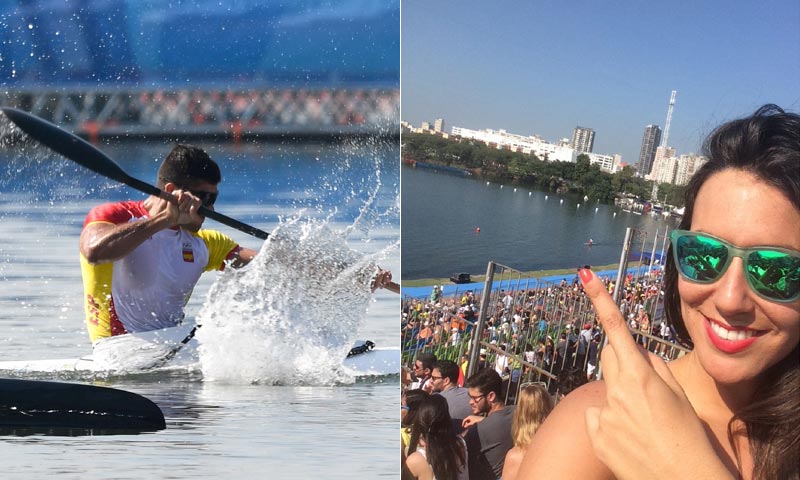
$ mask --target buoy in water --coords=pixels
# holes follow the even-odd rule
[[[480,233],[481,230],[480,227],[476,227],[475,229],[475,233]]]

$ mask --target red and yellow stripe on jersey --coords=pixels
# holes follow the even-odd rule
[[[119,334],[154,330],[178,325],[183,318],[183,309],[202,272],[223,269],[227,260],[231,260],[240,248],[230,237],[212,230],[201,230],[195,233],[180,229],[166,229],[155,234],[125,257],[114,262],[92,265],[81,255],[81,268],[83,280],[86,324],[92,341]],[[128,202],[103,204],[91,210],[85,219],[84,226],[99,222],[117,224],[139,221],[149,216],[142,202]]]

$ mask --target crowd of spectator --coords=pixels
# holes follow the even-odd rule
[[[510,376],[515,383],[520,375],[535,370],[547,377],[556,376],[561,369],[576,366],[585,369],[589,378],[594,377],[602,338],[602,333],[596,320],[594,310],[576,278],[570,283],[566,279],[554,284],[536,284],[534,288],[492,291],[481,335],[483,346],[479,362],[493,366],[503,377]],[[427,351],[456,360],[466,356],[475,331],[480,305],[480,292],[467,290],[445,298],[439,286],[434,286],[428,298],[404,298],[402,309],[402,344],[406,362],[418,352]],[[655,352],[667,356],[678,354],[671,343],[674,337],[672,328],[660,317],[653,323],[652,318],[661,313],[661,272],[655,271],[637,278],[630,275],[626,278],[620,296],[620,307],[640,342]],[[615,290],[614,279],[605,276],[604,280],[610,292]]]
[[[594,310],[577,279],[570,283],[566,279],[554,284],[537,284],[534,288],[497,290],[490,293],[483,329],[478,333],[482,291],[466,290],[446,297],[436,285],[427,298],[405,298],[402,307],[402,336],[403,358],[412,367],[404,372],[403,383],[406,396],[442,395],[446,399],[454,434],[464,439],[468,456],[465,463],[452,462],[458,468],[451,478],[490,479],[515,477],[525,446],[556,401],[583,384],[596,379],[603,336],[595,317]],[[620,306],[631,327],[632,335],[645,347],[668,358],[675,357],[682,349],[673,343],[673,331],[660,316],[662,272],[652,271],[645,275],[626,277],[620,293]],[[404,472],[407,478],[418,478],[419,456],[411,457],[416,449],[427,449],[425,435],[421,433],[413,443],[402,443],[403,458]],[[470,365],[470,349],[475,334],[480,336],[480,350],[475,366]],[[403,429],[410,435],[415,429],[413,421],[404,423]],[[614,278],[603,278],[610,292],[615,290]],[[433,459],[428,456],[428,464],[434,471]]]

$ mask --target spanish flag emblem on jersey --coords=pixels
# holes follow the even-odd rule
[[[190,244],[184,244],[182,251],[182,254],[184,262],[193,263],[194,261],[194,254]]]

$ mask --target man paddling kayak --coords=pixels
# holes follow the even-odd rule
[[[201,148],[179,144],[169,153],[158,170],[157,187],[175,198],[171,201],[152,195],[142,201],[126,201],[101,205],[92,209],[86,217],[80,239],[80,258],[83,281],[86,322],[92,342],[120,334],[152,331],[179,325],[184,318],[184,308],[201,274],[207,271],[242,267],[252,260],[257,251],[243,247],[221,232],[200,228],[206,218],[197,212],[201,205],[212,210],[217,197],[221,173],[218,165]],[[380,270],[373,282],[372,290],[391,285],[391,272]]]

